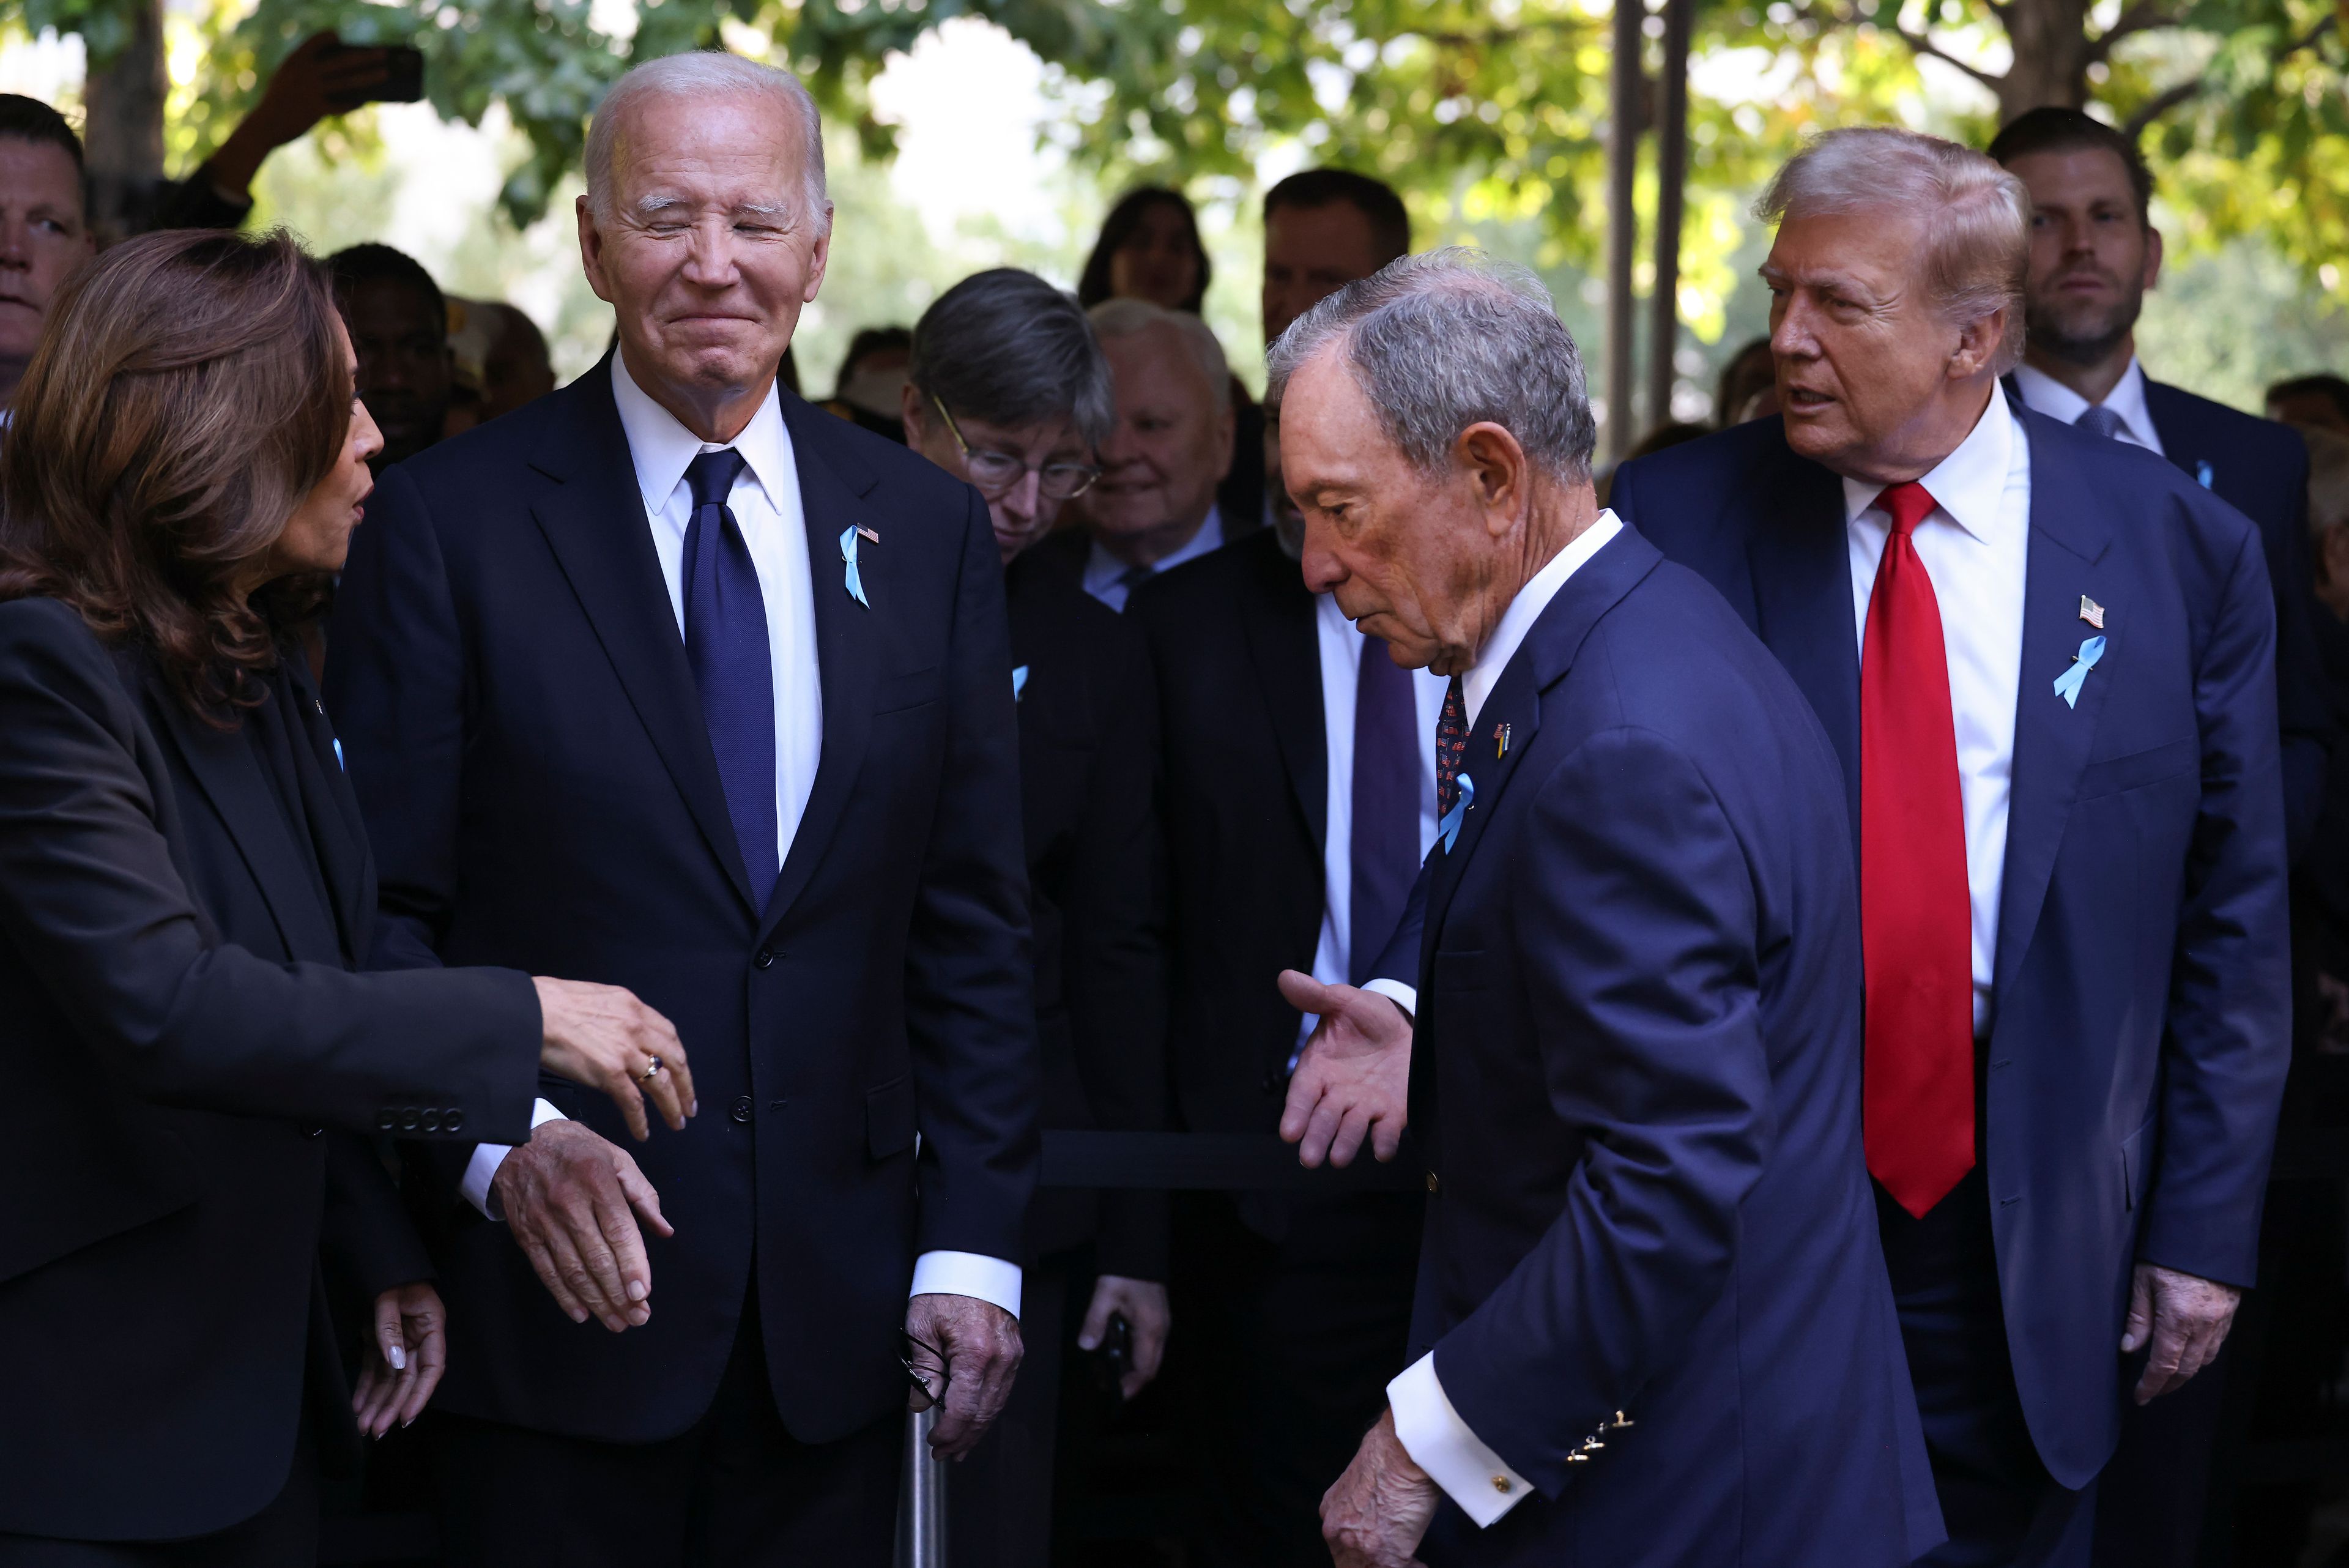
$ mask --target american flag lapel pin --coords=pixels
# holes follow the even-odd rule
[[[2105,629],[2106,620],[2106,609],[2091,597],[2083,595],[2080,599],[2078,618],[2098,631]]]
[[[1494,734],[1496,745],[1495,756],[1497,760],[1505,756],[1510,739],[1510,725],[1505,722],[1497,725]]]

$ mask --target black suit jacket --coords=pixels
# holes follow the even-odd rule
[[[1301,1016],[1280,997],[1275,979],[1284,967],[1311,971],[1323,913],[1328,764],[1314,603],[1299,570],[1268,528],[1184,565],[1138,587],[1127,605],[1148,643],[1153,696],[1162,726],[1160,804],[1168,846],[1168,912],[1173,976],[1168,1049],[1176,1110],[1192,1131],[1268,1133],[1277,1128],[1286,1090],[1286,1064],[1297,1043]]]
[[[197,722],[168,694],[139,654],[109,655],[74,611],[48,599],[0,607],[0,1070],[16,1113],[0,1162],[0,1532],[88,1539],[163,1539],[222,1530],[265,1506],[286,1482],[308,1374],[322,1441],[355,1442],[319,1296],[322,1229],[328,1274],[365,1296],[430,1272],[362,1132],[393,1127],[420,1137],[523,1134],[535,1075],[541,1014],[527,976],[494,971],[370,975],[347,970],[369,941],[375,887],[356,806],[332,758],[332,738],[297,661],[287,672],[310,767],[317,877],[305,861],[248,736]]]
[[[709,1407],[753,1283],[780,1415],[802,1441],[836,1438],[903,1407],[899,1332],[916,1253],[947,1249],[1017,1261],[1034,1175],[1037,1061],[1012,689],[1000,560],[978,495],[915,453],[783,395],[808,533],[823,705],[822,762],[768,905],[755,908],[613,397],[608,362],[566,389],[386,472],[353,545],[330,640],[328,690],[382,869],[382,905],[406,962],[500,963],[628,987],[675,1023],[692,1063],[701,1115],[633,1148],[678,1234],[647,1241],[654,1289],[651,1323],[620,1336],[568,1321],[508,1234],[446,1194],[436,1252],[452,1321],[447,1407],[535,1429],[624,1442],[678,1434]],[[629,1141],[607,1102],[550,1082],[553,1103],[616,1143]],[[847,594],[838,536],[868,527],[858,561],[868,605]]]
[[[1081,556],[1031,549],[1009,566],[1006,581],[1020,742],[1023,821],[1035,937],[1038,1025],[1043,1062],[1042,1126],[1052,1128],[1156,1130],[1167,1125],[1164,1040],[1166,999],[1163,862],[1152,794],[1158,739],[1138,627],[1082,590]],[[1159,1281],[1166,1276],[1166,1207],[1163,1193],[1055,1189],[1040,1192],[1030,1216],[1030,1251],[1039,1257],[1093,1238],[1099,1272]]]

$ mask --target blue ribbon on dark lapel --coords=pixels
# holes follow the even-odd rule
[[[862,586],[858,562],[858,529],[853,524],[840,535],[840,544],[844,568],[844,581],[848,594],[859,604],[870,607],[869,601]]]
[[[1463,826],[1465,815],[1473,804],[1475,790],[1473,777],[1463,772],[1456,778],[1457,796],[1454,805],[1438,824],[1438,837],[1446,854],[1452,850]]]
[[[2054,682],[2054,691],[2064,700],[2068,707],[2075,708],[2079,694],[2088,674],[2100,659],[2106,648],[2106,639],[2100,635],[2090,637],[2083,641],[2072,665]]]

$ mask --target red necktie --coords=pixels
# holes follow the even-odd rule
[[[1861,661],[1861,905],[1866,979],[1864,1137],[1868,1169],[1907,1211],[1921,1218],[1970,1170],[1975,1159],[1971,908],[1963,815],[1943,632],[1935,595],[1911,535],[1937,504],[1920,484],[1889,486],[1877,500],[1892,520],[1867,611]]]

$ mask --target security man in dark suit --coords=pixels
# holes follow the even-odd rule
[[[890,1555],[907,1400],[943,1397],[933,1441],[947,1458],[968,1451],[1002,1404],[1019,1358],[1022,1231],[1035,1174],[1036,1030],[1019,815],[1018,742],[999,558],[980,496],[907,450],[809,407],[776,380],[792,329],[822,283],[830,234],[815,107],[792,77],[714,51],[638,66],[606,96],[591,130],[578,227],[589,280],[617,311],[617,350],[574,385],[386,472],[341,588],[328,680],[361,804],[383,859],[383,908],[404,959],[419,965],[550,955],[574,974],[629,982],[678,1024],[713,1114],[627,1165],[599,1107],[555,1093],[524,1146],[477,1148],[440,1204],[450,1222],[438,1251],[455,1336],[440,1459],[444,1536],[455,1563],[882,1564]]]
[[[1005,575],[1020,746],[1022,818],[1035,936],[1036,1007],[1044,1072],[1043,1127],[1155,1131],[1165,1127],[1164,874],[1152,798],[1155,740],[1137,627],[1085,591],[1077,560],[1031,548],[1100,472],[1095,455],[1114,415],[1109,366],[1075,298],[1024,271],[996,268],[964,280],[937,298],[916,326],[902,413],[909,444],[986,496]],[[1156,1376],[1168,1334],[1166,1198],[1158,1192],[1045,1189],[1029,1213],[1021,1377],[989,1435],[949,1477],[950,1558],[961,1568],[1027,1568],[1050,1560],[1052,1521],[1071,1501],[1055,1473],[1081,1488],[1089,1432],[1060,1430],[1062,1407],[1088,1408],[1062,1394],[1067,1351],[1093,1352],[1112,1341],[1126,1358],[1120,1394],[1130,1399]]]
[[[1994,138],[1988,151],[2025,184],[2033,202],[2032,260],[2026,295],[2027,348],[2012,384],[2030,409],[2159,454],[2251,518],[2260,530],[2276,607],[2278,689],[2288,842],[2295,863],[2314,836],[2336,724],[2318,647],[2308,549],[2306,449],[2293,430],[2150,379],[2137,358],[2133,329],[2163,262],[2162,236],[2150,222],[2151,175],[2133,138],[2074,109],[2044,106],[2017,117]],[[2100,1497],[2099,1560],[2116,1568],[2149,1568],[2196,1562],[2222,1396],[2234,1357],[2228,1355],[2186,1390],[2132,1415]],[[2227,1396],[2229,1407],[2248,1410],[2251,1389]]]

